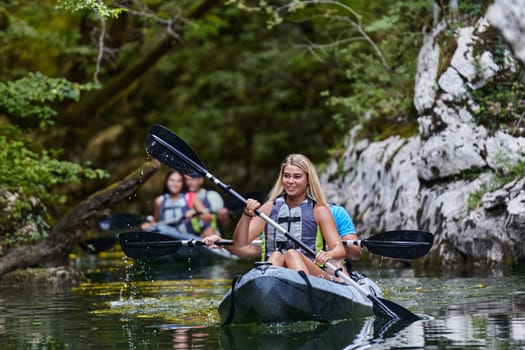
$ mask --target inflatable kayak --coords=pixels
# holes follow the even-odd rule
[[[236,278],[232,281],[232,287],[224,296],[217,310],[224,324],[263,323],[290,321],[331,321],[367,317],[373,315],[372,302],[354,287],[309,275],[286,268],[273,266],[269,263],[256,263],[255,267],[243,275]],[[352,277],[358,284],[378,297],[382,296],[380,289],[375,283],[365,276],[357,273],[352,273]]]

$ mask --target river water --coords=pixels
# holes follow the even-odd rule
[[[251,268],[252,262],[229,261],[207,265],[198,265],[193,262],[171,263],[144,263],[131,260],[117,251],[94,256],[81,254],[71,258],[71,263],[84,270],[89,281],[69,290],[23,290],[0,286],[0,349],[250,349],[429,349],[525,349],[525,270],[517,269],[507,274],[496,272],[446,276],[436,272],[416,272],[411,269],[378,269],[370,272],[363,268],[358,269],[380,284],[386,298],[424,316],[424,320],[408,324],[388,324],[371,318],[330,323],[302,322],[274,325],[221,326],[217,308],[223,294],[229,289],[232,277]]]

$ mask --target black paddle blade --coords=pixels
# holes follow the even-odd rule
[[[175,134],[165,127],[157,124],[150,129],[147,139],[147,153],[172,168],[180,171],[192,177],[201,177],[205,175],[206,171],[200,170],[204,167],[203,163],[193,149]]]
[[[394,336],[398,334],[402,330],[406,328],[414,322],[414,320],[396,320],[379,318],[375,318],[373,323],[374,333],[374,340],[386,339]]]
[[[134,228],[140,226],[145,220],[141,217],[137,215],[125,213],[118,213],[114,214],[109,218],[101,220],[99,223],[100,228],[105,231],[112,230],[121,230]]]
[[[372,301],[373,305],[373,309],[374,315],[382,318],[394,320],[415,321],[422,319],[415,314],[400,305],[386,299],[380,298],[369,294],[368,298]]]
[[[371,239],[363,240],[362,243],[369,251],[375,254],[404,260],[416,259],[426,255],[433,245],[433,235],[428,232],[413,230],[401,230],[399,231],[389,231],[375,235]]]
[[[151,232],[128,232],[119,234],[119,239],[121,247],[125,254],[130,257],[138,260],[149,259],[175,253],[182,245],[180,240],[175,240],[168,236],[159,233]]]
[[[103,251],[106,251],[113,247],[118,241],[116,236],[109,237],[102,237],[80,242],[79,245],[86,253],[91,254],[96,254]]]

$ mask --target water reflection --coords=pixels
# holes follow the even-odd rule
[[[376,319],[372,317],[365,319],[346,320],[338,322],[325,323],[307,322],[300,322],[284,324],[264,325],[242,325],[221,327],[220,334],[220,344],[223,349],[258,349],[262,350],[285,349],[357,349],[368,347],[373,343],[377,345],[384,343],[404,329],[410,326],[412,322],[398,321],[399,322]]]
[[[221,327],[220,334],[220,344],[223,349],[266,349],[270,350],[283,349],[340,349],[352,343],[355,339],[359,339],[358,335],[365,329],[370,328],[370,324],[373,323],[373,319],[355,320],[343,321],[336,323],[329,323],[299,322],[282,325],[273,325],[269,326],[257,325],[231,326]]]
[[[417,313],[432,316],[427,319],[408,324],[381,322],[373,318],[327,323],[306,322],[276,325],[239,325],[221,327],[217,307],[235,275],[249,270],[252,264],[236,262],[203,266],[181,264],[139,263],[115,254],[102,258],[71,262],[83,268],[89,281],[76,288],[58,293],[54,290],[32,290],[26,291],[0,286],[0,349],[193,349],[324,349],[371,349],[409,348],[424,349],[450,348],[461,349],[525,349],[525,273],[521,272],[510,276],[496,275],[485,277],[461,277],[417,276],[408,270],[364,271],[382,287],[385,297],[402,305]]]

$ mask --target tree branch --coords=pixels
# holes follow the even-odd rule
[[[56,225],[47,238],[32,246],[19,246],[0,259],[0,276],[19,268],[36,267],[45,267],[68,266],[68,255],[82,239],[88,228],[108,216],[109,209],[121,201],[126,200],[131,196],[156,172],[160,169],[160,163],[156,160],[145,163],[124,179],[92,195],[77,205]]]

